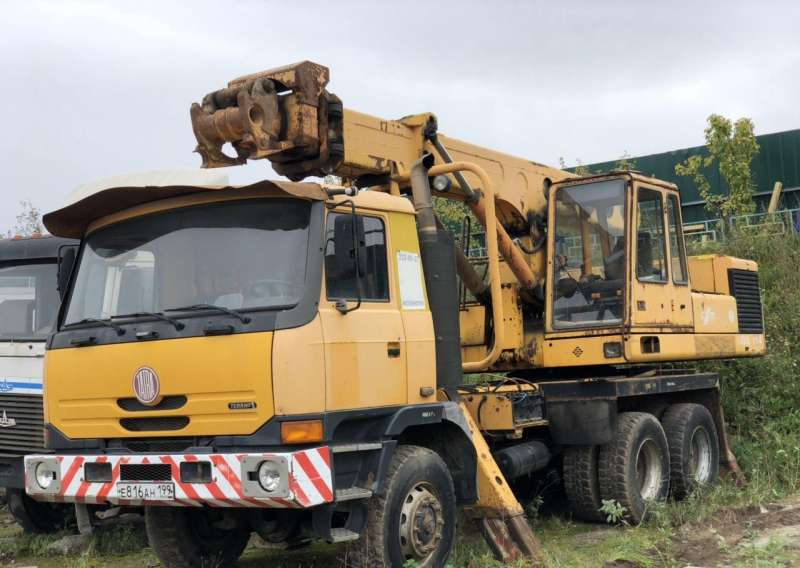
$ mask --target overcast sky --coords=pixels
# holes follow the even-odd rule
[[[120,2],[0,0],[0,101],[0,232],[13,225],[20,200],[26,198],[45,211],[57,208],[77,184],[132,171],[199,167],[188,115],[189,104],[237,76],[310,58],[331,68],[329,90],[341,96],[346,107],[390,118],[427,111],[437,113],[442,133],[556,166],[562,155],[569,164],[615,159],[625,152],[638,155],[700,144],[706,116],[713,112],[754,118],[758,134],[800,128],[800,2],[669,1],[487,2],[267,1]],[[235,183],[275,176],[265,161],[229,170]]]

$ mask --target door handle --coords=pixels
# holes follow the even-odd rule
[[[387,353],[389,358],[396,358],[400,356],[401,352],[400,342],[387,342]]]

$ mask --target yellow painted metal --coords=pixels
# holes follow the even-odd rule
[[[489,525],[483,525],[483,530],[496,555],[504,560],[512,560],[521,556],[538,556],[540,552],[539,544],[525,518],[524,510],[511,489],[493,457],[490,449],[478,425],[473,418],[466,403],[462,399],[460,406],[469,429],[478,460],[477,468],[478,502],[466,508],[466,513],[484,523],[489,521]]]
[[[323,412],[326,408],[325,347],[323,338],[321,318],[317,316],[308,324],[293,328],[277,330],[274,334],[272,356],[272,380],[275,411],[276,415],[298,415]],[[302,356],[298,356],[298,346],[302,346]]]
[[[403,356],[407,350],[403,320],[400,308],[395,262],[389,264],[390,301],[363,301],[359,309],[343,314],[336,309],[334,300],[327,297],[326,285],[323,281],[319,310],[322,326],[325,352],[326,402],[327,411],[400,405],[408,403],[408,397],[406,356],[388,357],[389,344],[398,343]],[[388,213],[363,212],[382,221],[388,228]],[[344,205],[335,210],[344,213],[350,213],[350,206]],[[388,247],[392,247],[392,235],[387,231]],[[388,199],[398,199],[386,194]]]
[[[478,386],[469,391],[462,392],[462,401],[481,431],[513,433],[521,433],[523,429],[535,426],[543,426],[547,424],[547,420],[541,419],[515,423],[514,419],[513,396],[521,392],[535,393],[539,388],[534,384],[516,384],[499,387]]]
[[[758,271],[758,265],[754,261],[716,254],[710,254],[689,257],[688,262],[692,291],[720,294],[730,294],[728,279],[728,269],[735,269],[754,271]]]
[[[625,363],[624,357],[608,359],[604,356],[604,343],[619,343],[623,341],[623,337],[620,333],[615,335],[591,336],[581,336],[569,338],[562,338],[546,339],[544,345],[543,364],[545,368],[550,367],[614,364]]]
[[[625,354],[627,362],[659,362],[735,358],[761,356],[766,352],[766,345],[764,335],[760,334],[725,333],[705,333],[701,334],[693,333],[662,333],[654,332],[631,335],[625,342]],[[645,352],[644,345],[653,338],[658,338],[659,351],[654,353]]]
[[[212,337],[188,338],[48,350],[45,359],[45,402],[49,422],[69,438],[107,439],[133,437],[235,435],[251,434],[273,416],[273,399],[271,375],[272,331]],[[136,371],[144,366],[150,367],[158,375],[162,396],[187,396],[186,405],[173,410],[124,411],[118,404],[119,399],[134,398],[133,379]],[[158,431],[128,431],[120,423],[120,418],[143,418],[182,416],[189,417],[190,423],[180,430]],[[233,411],[227,405],[232,402],[255,402],[254,407]]]
[[[402,354],[406,359],[407,400],[409,404],[427,402],[431,402],[436,390],[436,365],[435,338],[432,316],[425,295],[425,309],[404,310],[400,302],[400,312],[405,334],[405,348]],[[390,264],[397,290],[400,286],[398,263],[398,254],[403,253],[420,254],[415,217],[413,213],[390,212],[388,216],[388,221]],[[422,283],[424,291],[424,277]]]
[[[492,365],[500,356],[505,336],[505,327],[503,323],[503,307],[501,291],[500,264],[498,244],[498,232],[503,230],[496,217],[494,188],[488,174],[480,167],[474,164],[466,162],[455,162],[450,164],[435,166],[429,170],[428,174],[432,176],[458,172],[470,172],[479,178],[485,196],[481,200],[485,208],[485,220],[483,220],[486,230],[487,254],[489,258],[489,272],[490,290],[492,301],[492,313],[494,325],[494,342],[488,353],[481,360],[464,362],[461,368],[466,372],[482,371]]]
[[[500,262],[498,244],[498,234],[502,233],[508,239],[503,228],[497,221],[495,210],[494,190],[491,181],[486,172],[474,164],[462,162],[441,165],[432,167],[428,173],[432,176],[456,172],[472,172],[480,180],[485,196],[480,202],[485,210],[484,222],[486,229],[487,252],[489,259],[489,276],[495,337],[493,345],[487,354],[481,360],[462,363],[462,369],[467,372],[477,371],[485,369],[498,359],[502,350],[505,332],[505,327],[503,323],[503,307],[501,293]]]
[[[715,333],[738,333],[738,321],[737,304],[735,298],[729,295],[692,292],[691,301],[693,308],[694,329],[696,334]]]

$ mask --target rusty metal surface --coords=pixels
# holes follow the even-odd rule
[[[340,137],[342,112],[340,100],[324,90],[329,78],[328,68],[307,61],[238,78],[230,82],[227,87],[207,94],[200,103],[192,103],[190,110],[193,130],[197,141],[196,151],[201,155],[204,169],[242,164],[249,160],[269,158],[277,172],[297,181],[311,175],[322,175],[332,172],[341,160],[343,153]],[[227,155],[222,149],[229,142],[234,149],[237,156]]]

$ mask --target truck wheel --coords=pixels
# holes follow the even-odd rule
[[[710,486],[717,481],[719,470],[719,440],[713,419],[707,408],[703,404],[673,404],[664,414],[662,422],[666,435],[670,452],[670,480],[672,497],[676,499],[684,499],[696,489]]]
[[[650,414],[638,412],[627,412],[619,415],[615,437],[610,443],[601,447],[599,457],[599,482],[602,499],[616,501],[625,509],[624,518],[634,523],[640,523],[646,516],[649,502],[666,500],[669,492],[669,476],[670,466],[668,445],[664,431],[658,420]]]
[[[454,544],[457,513],[453,481],[447,466],[438,454],[426,448],[406,445],[396,448],[387,475],[383,492],[369,500],[367,524],[359,542],[355,544],[353,551],[355,565],[369,567],[401,567],[411,563],[420,568],[440,568],[444,566]]]
[[[237,512],[208,508],[145,507],[145,524],[149,543],[162,564],[167,568],[206,568],[212,566],[221,568],[231,566],[235,563],[246,547],[251,531],[243,516]]]
[[[15,521],[28,533],[52,533],[73,526],[75,522],[75,514],[74,505],[58,504],[35,501],[26,494],[23,489],[7,488],[7,494],[8,508]]]
[[[599,446],[572,446],[565,450],[563,458],[563,472],[564,486],[568,504],[572,513],[578,518],[586,521],[595,522],[602,522],[605,518],[599,511],[602,505],[600,493],[598,474],[598,460]]]

